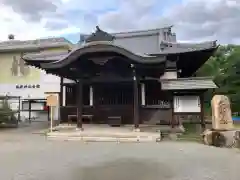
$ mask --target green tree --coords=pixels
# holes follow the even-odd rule
[[[221,94],[225,94],[230,97],[232,104],[233,111],[240,111],[240,56],[240,46],[232,45],[228,45],[224,46],[220,46],[212,57],[201,67],[197,73],[198,76],[209,76],[213,77],[214,82],[219,86],[219,88],[215,90],[210,90],[205,94],[205,98],[209,107],[211,99],[213,95],[213,93]]]
[[[240,46],[235,46],[227,58],[228,62],[225,66],[224,71],[224,75],[222,80],[221,78],[221,85],[219,89],[218,90],[219,93],[223,93],[228,95],[231,100],[232,108],[232,110],[236,112],[240,112]]]

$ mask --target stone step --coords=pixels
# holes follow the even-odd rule
[[[156,142],[160,141],[160,137],[130,137],[132,138],[124,137],[106,137],[86,136],[48,136],[47,139],[49,140],[53,140],[70,141],[76,141],[93,142]]]

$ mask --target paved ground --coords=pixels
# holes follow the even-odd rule
[[[239,168],[240,160],[240,152],[235,150],[215,148],[193,143],[184,143],[162,142],[158,144],[154,143],[127,143],[123,144],[111,143],[93,143],[85,144],[78,141],[65,142],[57,141],[48,141],[43,137],[39,135],[30,133],[45,126],[41,124],[34,124],[33,127],[26,127],[15,130],[0,130],[0,171],[1,179],[6,180],[104,180],[108,179],[119,180],[130,180],[134,179],[139,180],[215,180],[240,180],[240,174]]]

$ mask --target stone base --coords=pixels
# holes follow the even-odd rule
[[[84,131],[84,128],[76,128],[77,131]]]
[[[60,121],[58,120],[53,120],[52,124],[53,122],[53,128],[59,125],[60,123]],[[51,124],[50,120],[49,123],[49,129],[51,125]]]
[[[178,139],[178,135],[175,133],[170,133],[168,136],[170,140],[176,141]]]
[[[141,131],[140,128],[134,128],[133,131],[136,132],[140,132]]]
[[[204,131],[202,135],[203,136],[203,140],[204,144],[212,146],[221,147],[226,147],[230,148],[231,147],[235,147],[239,144],[240,140],[239,133],[240,135],[240,132],[236,130],[223,131],[219,130],[210,130],[208,129]]]

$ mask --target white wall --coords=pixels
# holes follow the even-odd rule
[[[115,44],[123,47],[133,52],[138,54],[149,53],[154,53],[158,52],[160,48],[159,49],[159,44],[160,44],[158,35],[156,34],[157,35],[145,36],[136,36],[124,38],[116,38],[114,41]]]
[[[21,98],[30,98],[39,99],[46,98],[46,96],[45,92],[60,92],[60,83],[38,83],[40,86],[40,88],[20,88],[22,89],[16,88],[16,84],[0,84],[0,95],[18,96],[21,96]]]
[[[201,109],[200,100],[199,96],[174,96],[174,112],[201,112]]]
[[[33,98],[37,99],[46,98],[46,96],[45,92],[60,92],[60,78],[57,76],[49,74],[47,74],[43,71],[42,70],[40,80],[33,83],[32,82],[27,84],[8,83],[0,84],[0,95],[6,95],[17,96],[21,96],[21,98]],[[24,84],[29,85],[35,85],[39,84],[40,86],[40,88],[16,88],[16,85],[26,85]]]

